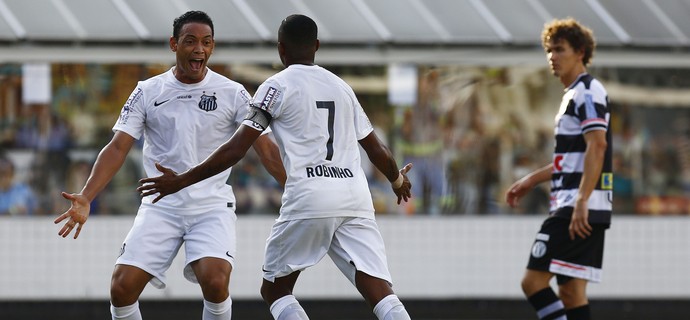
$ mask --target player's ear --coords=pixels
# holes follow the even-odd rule
[[[172,51],[175,52],[177,51],[177,39],[175,39],[172,35],[169,40],[169,46]]]
[[[282,42],[279,41],[277,44],[278,52],[281,57],[283,57],[284,56],[286,51],[284,46]]]
[[[318,50],[320,46],[320,42],[317,38],[316,40],[315,45],[315,51],[319,51]]]

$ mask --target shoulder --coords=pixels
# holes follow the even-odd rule
[[[244,85],[225,76],[209,69],[207,74],[208,80],[210,85],[223,87],[223,88],[235,91],[241,91],[245,89]]]
[[[171,79],[174,79],[173,70],[172,68],[164,72],[156,75],[142,81],[140,81],[140,83],[153,84],[158,84],[166,82],[171,81]]]
[[[574,83],[568,91],[572,92],[573,97],[577,99],[578,97],[591,96],[605,99],[607,97],[607,93],[602,83],[591,75],[587,74],[578,79],[577,83]]]
[[[579,91],[586,90],[592,90],[605,91],[604,88],[603,84],[597,79],[591,75],[589,74],[585,74],[579,78],[577,83],[574,85],[575,89],[579,89]]]
[[[170,81],[169,78],[173,72],[169,71],[156,75],[144,80],[139,81],[137,84],[137,88],[144,91],[158,91],[165,86],[166,83]]]
[[[605,95],[607,94],[604,85],[597,79],[592,77],[590,82],[589,89],[590,91]]]
[[[224,96],[235,97],[239,97],[247,103],[251,98],[251,96],[246,89],[243,84],[236,81],[230,79],[223,75],[213,71],[209,69],[207,74],[209,86],[215,88],[216,92]]]

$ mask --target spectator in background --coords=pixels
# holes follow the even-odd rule
[[[419,95],[417,104],[412,108],[405,110],[401,131],[401,140],[400,145],[403,156],[403,163],[415,163],[415,170],[410,172],[410,180],[415,181],[420,195],[415,201],[418,213],[435,215],[441,213],[441,204],[446,188],[445,165],[443,157],[444,139],[443,123],[444,119],[439,99],[439,71],[431,70],[421,76],[419,84]]]
[[[48,105],[33,106],[34,114],[22,125],[17,133],[15,143],[16,147],[34,150],[34,159],[31,165],[31,173],[29,177],[29,183],[36,193],[39,201],[36,214],[46,215],[51,213],[59,207],[60,198],[56,196],[63,188],[70,162],[68,151],[71,146],[71,133],[68,125],[59,115],[52,111]]]
[[[4,216],[8,215],[15,216],[33,215],[36,208],[36,200],[35,195],[30,186],[22,182],[15,181],[15,168],[14,164],[8,156],[4,154],[0,154],[0,216]]]

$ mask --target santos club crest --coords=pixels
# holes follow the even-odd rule
[[[215,94],[215,92],[213,96],[206,95],[204,90],[198,104],[199,108],[205,111],[212,111],[217,109],[217,104]]]

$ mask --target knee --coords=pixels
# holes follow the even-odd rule
[[[522,279],[521,284],[521,288],[525,296],[529,297],[530,296],[534,294],[537,290],[534,281],[526,277]]]
[[[264,301],[269,304],[273,303],[274,301],[278,299],[281,295],[278,291],[277,293],[276,286],[272,283],[265,280],[264,280],[260,289],[260,293]],[[291,292],[286,293],[282,295],[287,295],[291,294]]]
[[[577,286],[571,286],[563,285],[559,287],[559,296],[565,307],[568,309],[580,306],[581,305],[587,304],[586,294],[584,289]]]
[[[131,283],[129,283],[123,279],[119,278],[113,278],[111,282],[110,292],[111,302],[113,306],[120,307],[131,305],[135,303],[138,299],[139,294],[138,293],[135,286]]]
[[[549,287],[549,283],[552,277],[549,273],[532,271],[528,270],[524,276],[521,283],[521,287],[525,296],[529,297],[545,288]]]
[[[216,273],[211,276],[207,276],[202,278],[198,278],[204,297],[208,301],[218,303],[226,300],[229,295],[229,275],[224,274],[220,273]]]
[[[287,286],[283,284],[283,285],[268,281],[264,279],[260,291],[261,295],[263,299],[266,303],[270,305],[277,300],[285,296],[292,295],[292,290]]]

